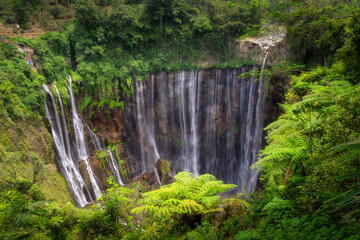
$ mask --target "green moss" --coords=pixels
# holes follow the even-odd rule
[[[0,43],[0,63],[2,70],[0,74],[0,101],[1,105],[0,116],[0,175],[2,179],[13,181],[20,180],[24,180],[35,183],[40,190],[45,194],[46,199],[56,199],[61,204],[65,204],[72,201],[66,182],[57,170],[54,162],[55,158],[52,137],[45,127],[43,120],[45,115],[44,106],[45,96],[44,92],[40,86],[46,82],[45,78],[34,71],[25,63],[23,54],[18,52],[13,45],[5,45]]]
[[[163,184],[165,183],[165,179],[166,175],[170,172],[170,163],[168,161],[164,160],[160,160],[161,162],[160,168],[161,176],[161,183]]]
[[[127,174],[124,168],[123,167],[124,162],[121,159],[119,155],[119,154],[118,150],[116,146],[115,146],[111,149],[115,152],[115,156],[118,162],[119,168],[121,175],[122,176],[125,178],[127,178]]]
[[[41,175],[36,182],[37,187],[44,193],[47,200],[51,199],[55,199],[59,204],[64,205],[69,202],[73,202],[69,189],[65,180],[57,170],[55,164],[49,164],[42,170]],[[33,173],[33,169],[34,165],[30,162],[22,162],[18,160],[17,161],[7,162],[0,162],[0,174],[2,178],[12,181],[19,180],[25,180],[33,182],[34,177]],[[12,153],[7,155],[10,156],[16,153]]]
[[[101,170],[104,167],[106,167],[106,163],[108,163],[107,152],[103,151],[100,151],[95,157],[95,159],[99,162],[99,166]]]
[[[49,164],[46,168],[43,175],[46,177],[42,178],[41,178],[39,182],[37,182],[38,187],[44,192],[46,199],[56,199],[57,202],[62,205],[65,205],[70,202],[74,203],[72,198],[67,184],[65,180],[57,170],[55,165],[53,164]]]

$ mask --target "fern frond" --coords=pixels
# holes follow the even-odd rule
[[[207,208],[209,209],[210,208],[216,205],[218,205],[218,202],[217,201],[219,200],[220,196],[209,196],[205,197],[199,197],[199,201]]]
[[[189,214],[196,213],[200,213],[203,211],[204,207],[195,201],[191,199],[185,199],[187,200],[183,200],[180,205],[176,207],[176,212],[180,213]]]
[[[182,201],[178,199],[172,198],[170,199],[169,199],[163,202],[162,205],[167,206],[178,206]]]
[[[216,180],[215,176],[214,176],[210,174],[204,174],[196,178],[199,180],[204,183],[212,181],[216,181]]]
[[[221,181],[217,180],[214,176],[207,174],[196,177],[191,173],[181,172],[176,175],[174,183],[164,186],[159,189],[149,192],[143,194],[143,205],[132,210],[132,213],[142,214],[143,213],[151,213],[164,215],[181,214],[191,215],[194,214],[203,214],[207,211],[214,210],[212,209],[220,203],[218,201],[220,197],[217,194],[236,187],[236,185],[229,184],[225,184]]]
[[[132,209],[131,212],[132,213],[140,214],[145,213],[154,213],[160,215],[168,215],[170,213],[169,208],[167,208],[159,206],[154,205],[150,205],[146,204],[148,205],[143,205],[139,207]]]

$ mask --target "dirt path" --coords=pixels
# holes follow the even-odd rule
[[[24,30],[20,28],[21,29],[17,29],[17,26],[14,24],[4,25],[1,21],[0,24],[0,36],[3,37],[7,38],[10,37],[17,37],[22,36],[25,38],[35,38],[39,37],[45,33],[45,31],[44,30],[40,28],[39,24],[35,24],[29,29]]]

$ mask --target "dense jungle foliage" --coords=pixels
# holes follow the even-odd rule
[[[33,23],[66,18],[73,20],[60,31],[50,32],[37,39],[9,38],[13,42],[22,42],[34,49],[33,59],[38,69],[38,73],[30,68],[23,60],[25,56],[11,44],[0,43],[0,238],[5,239],[313,239],[360,239],[360,70],[360,2],[356,0],[270,0],[197,0],[41,0],[0,0],[1,21],[7,24],[19,23],[22,29],[30,28]],[[261,172],[261,188],[254,193],[220,199],[218,194],[235,187],[224,183],[207,174],[197,177],[189,173],[179,173],[172,184],[163,186],[157,190],[139,194],[137,186],[121,187],[115,185],[94,205],[85,209],[76,209],[72,203],[63,203],[71,200],[63,179],[52,171],[54,155],[50,136],[44,125],[44,93],[40,90],[43,83],[56,83],[66,105],[69,98],[65,79],[70,71],[76,84],[73,91],[82,94],[80,107],[90,118],[94,108],[100,108],[104,105],[123,107],[125,99],[132,95],[131,78],[141,79],[149,72],[169,71],[204,67],[203,62],[211,59],[225,67],[238,67],[244,64],[254,64],[248,60],[234,58],[230,43],[245,36],[256,34],[261,24],[266,21],[286,26],[290,56],[287,63],[280,63],[265,71],[268,76],[285,76],[292,80],[285,101],[282,105],[283,113],[279,119],[266,127],[267,143],[254,167]]]

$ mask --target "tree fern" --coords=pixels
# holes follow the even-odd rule
[[[265,186],[274,189],[284,189],[277,186],[288,183],[284,180],[289,178],[300,184],[305,184],[308,188],[315,189],[321,188],[322,184],[334,184],[334,187],[339,181],[346,190],[337,189],[332,193],[327,193],[323,200],[328,210],[343,214],[346,212],[348,216],[360,218],[360,214],[354,206],[359,207],[358,177],[346,180],[324,180],[325,177],[317,176],[311,176],[307,179],[318,181],[321,185],[319,186],[311,181],[307,183],[291,178],[291,171],[301,179],[306,176],[318,173],[344,173],[345,169],[344,163],[351,163],[356,168],[358,164],[359,154],[359,148],[360,144],[358,130],[360,123],[358,119],[360,112],[358,107],[360,87],[351,85],[348,81],[342,81],[339,76],[330,75],[328,79],[320,77],[325,73],[314,72],[314,75],[304,74],[298,77],[293,77],[293,87],[288,94],[289,103],[279,105],[283,109],[283,113],[278,120],[268,125],[265,129],[267,133],[267,145],[259,156],[259,160],[253,167],[260,169]],[[321,169],[319,161],[323,161],[325,166],[331,166],[333,161],[342,169]],[[335,145],[351,139],[356,139],[334,147]],[[337,155],[336,157],[327,155],[330,151]]]
[[[160,189],[149,192],[143,194],[143,205],[140,206],[132,210],[133,213],[146,213],[153,214],[157,216],[170,216],[175,217],[180,215],[186,218],[190,218],[196,215],[202,215],[214,211],[218,211],[219,199],[220,198],[217,194],[234,188],[237,186],[230,184],[225,184],[221,181],[217,180],[214,176],[207,174],[196,177],[192,173],[184,172],[180,172],[175,177],[175,182],[169,185],[163,185]]]
[[[268,144],[262,152],[261,150],[260,159],[253,167],[257,168],[263,171],[264,174],[262,179],[267,181],[268,186],[275,187],[283,182],[281,179],[285,178],[285,173],[289,165],[296,167],[298,165],[304,166],[304,161],[312,154],[313,144],[312,139],[313,131],[317,129],[317,125],[323,116],[318,111],[319,108],[326,107],[333,105],[331,96],[323,92],[324,86],[315,85],[318,87],[312,86],[312,91],[307,95],[303,97],[303,100],[293,104],[284,104],[280,105],[284,112],[278,120],[268,125],[265,129],[268,133],[266,137]]]

